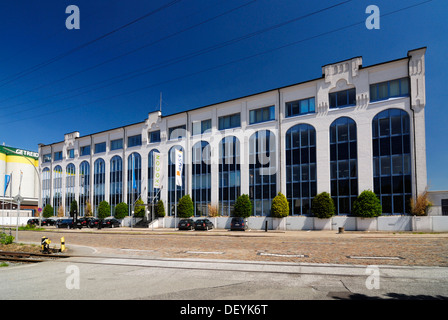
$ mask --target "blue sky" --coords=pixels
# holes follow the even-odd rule
[[[38,144],[62,141],[65,133],[78,131],[83,135],[142,121],[159,106],[159,94],[163,93],[162,113],[166,115],[287,85],[320,77],[322,65],[362,55],[364,66],[405,57],[408,50],[427,46],[426,71],[427,104],[426,111],[426,129],[428,182],[431,190],[448,190],[448,110],[445,103],[448,99],[447,81],[448,59],[448,2],[443,0],[362,0],[310,1],[288,0],[160,0],[144,1],[82,0],[62,1],[6,0],[0,2],[0,43],[0,143],[37,152]],[[380,30],[368,30],[365,26],[366,6],[376,4],[381,11]],[[80,11],[80,30],[68,30],[65,25],[67,5],[77,5]],[[145,18],[123,27],[146,14]]]

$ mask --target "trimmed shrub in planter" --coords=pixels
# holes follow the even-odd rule
[[[98,218],[103,219],[109,216],[110,216],[110,206],[107,201],[101,201],[99,205],[98,206]]]
[[[280,192],[279,192],[277,196],[272,200],[271,211],[272,216],[278,218],[282,218],[288,216],[289,212],[289,204],[285,196]]]
[[[79,217],[78,205],[76,200],[73,200],[70,204],[70,212],[69,210],[70,217],[74,217],[74,214],[76,211]]]
[[[134,216],[137,217],[144,217],[145,213],[145,206],[142,206],[144,203],[142,199],[140,197],[136,202],[134,206]]]
[[[335,213],[335,207],[332,199],[328,193],[326,192],[322,192],[314,197],[312,201],[312,207],[311,209],[314,215],[318,218],[323,219],[332,217]]]
[[[122,202],[116,205],[115,210],[114,217],[118,219],[122,219],[125,218],[128,214],[128,206],[126,203]]]
[[[53,207],[49,204],[47,204],[44,208],[43,212],[43,216],[44,218],[48,218],[54,216]]]
[[[382,207],[379,199],[374,192],[369,190],[365,190],[360,194],[354,202],[353,207],[352,213],[357,216],[367,218],[380,216],[382,213]]]
[[[247,217],[251,216],[252,212],[252,204],[248,195],[246,194],[242,194],[244,195],[239,196],[236,201],[234,207],[234,216],[237,217],[247,218]]]
[[[179,201],[177,211],[177,215],[182,218],[188,218],[194,215],[194,205],[190,196],[187,194],[182,197]]]
[[[164,204],[162,200],[158,200],[157,204],[156,205],[155,211],[156,217],[164,217],[165,215],[165,211]]]

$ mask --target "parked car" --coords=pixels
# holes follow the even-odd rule
[[[245,218],[237,217],[233,217],[231,221],[230,229],[231,231],[236,230],[240,230],[244,231],[248,228],[247,223],[244,219]]]
[[[27,222],[28,225],[39,225],[39,219],[32,218],[34,219],[29,219]]]
[[[212,222],[208,219],[198,219],[200,220],[196,220],[194,228],[196,229],[194,230],[209,230],[214,228],[214,226]]]
[[[98,227],[100,223],[100,219],[95,218],[91,218],[93,219],[89,220],[88,225],[89,228],[98,228]]]
[[[58,228],[65,228],[72,229],[76,228],[81,229],[82,227],[79,221],[76,222],[76,225],[73,220],[74,219],[68,218],[70,219],[62,219],[57,221],[55,225]]]
[[[121,222],[118,220],[114,218],[109,218],[111,219],[105,219],[100,222],[101,224],[101,228],[105,228],[109,227],[112,228],[119,227],[121,226]]]
[[[83,218],[79,218],[78,220],[80,223],[82,227],[89,227],[90,222],[96,218],[88,217],[81,217]]]
[[[193,230],[194,228],[194,224],[195,224],[193,219],[183,219],[179,221],[178,226],[179,230]]]
[[[49,226],[54,226],[58,220],[51,218],[46,218],[42,219],[42,226],[46,225]]]

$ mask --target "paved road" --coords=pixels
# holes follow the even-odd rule
[[[361,264],[363,265],[378,264],[387,264],[407,266],[448,266],[448,234],[377,233],[357,232],[348,232],[338,235],[336,231],[286,232],[231,232],[224,230],[214,230],[210,232],[193,231],[175,232],[171,230],[164,230],[152,231],[145,229],[137,229],[122,228],[118,229],[104,229],[93,232],[88,229],[64,231],[53,229],[46,232],[19,232],[19,241],[38,242],[44,234],[57,244],[60,237],[64,236],[68,247],[73,244],[95,247],[103,253],[110,249],[128,249],[143,250],[143,254],[161,258],[202,258],[225,259],[311,263]]]
[[[368,298],[383,299],[448,299],[448,269],[446,265],[446,235],[438,236],[430,235],[356,234],[337,235],[333,232],[310,233],[230,234],[223,232],[209,233],[175,233],[167,232],[136,234],[123,229],[120,234],[79,232],[45,233],[55,243],[60,236],[64,235],[71,254],[76,255],[68,260],[5,268],[0,268],[0,299],[182,299],[193,300],[214,299],[251,300],[340,299]],[[20,232],[19,241],[37,241],[43,234],[39,232]],[[371,259],[366,257],[371,254],[380,254],[386,257],[401,256],[398,260]],[[363,255],[365,259],[346,259],[347,254]],[[414,265],[426,257],[426,264]],[[316,265],[315,261],[327,261]]]

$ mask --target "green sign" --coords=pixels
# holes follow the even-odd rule
[[[39,156],[40,155],[36,152],[29,151],[12,147],[0,146],[0,152],[5,154],[8,155],[19,155],[35,159],[36,160],[38,160]]]

